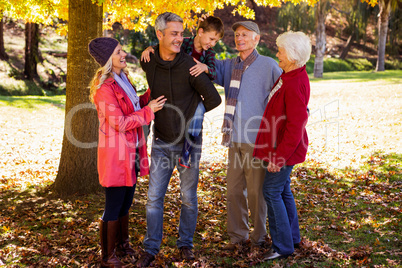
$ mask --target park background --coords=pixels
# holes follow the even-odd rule
[[[223,116],[223,105],[207,114],[204,126],[204,144],[199,187],[199,219],[195,239],[195,248],[198,259],[193,263],[181,262],[175,246],[180,203],[177,171],[173,176],[165,202],[165,229],[163,245],[154,266],[183,267],[356,267],[397,267],[401,265],[401,162],[402,104],[401,37],[401,1],[380,1],[371,5],[374,1],[329,1],[302,1],[298,4],[284,3],[280,7],[257,5],[263,3],[274,3],[279,1],[246,1],[216,9],[207,5],[199,12],[183,4],[169,10],[191,11],[187,21],[186,36],[193,34],[197,15],[207,11],[223,19],[226,34],[216,48],[218,58],[223,59],[235,56],[233,33],[230,27],[235,21],[249,19],[253,12],[262,32],[258,52],[276,58],[276,36],[287,30],[301,30],[310,36],[313,44],[313,54],[307,66],[311,81],[310,118],[307,126],[310,140],[307,162],[294,168],[292,185],[299,211],[303,245],[287,260],[261,263],[262,250],[251,249],[246,245],[232,255],[219,250],[227,242],[225,197],[226,191],[226,148],[220,146],[220,128]],[[92,267],[99,265],[98,224],[103,208],[103,195],[97,182],[96,157],[93,149],[73,148],[64,136],[68,129],[66,114],[78,105],[88,103],[87,86],[96,66],[87,54],[86,45],[91,38],[106,35],[118,38],[131,55],[128,69],[138,90],[143,91],[148,86],[136,59],[144,48],[157,42],[152,28],[146,24],[135,30],[142,22],[140,17],[115,23],[114,8],[107,13],[109,27],[102,27],[103,12],[111,2],[122,3],[131,1],[103,1],[103,7],[95,6],[89,1],[71,1],[64,8],[45,6],[59,1],[29,1],[0,2],[0,8],[4,13],[1,27],[0,56],[0,155],[0,267]],[[146,176],[139,181],[132,212],[130,240],[140,253],[145,230]],[[71,130],[80,141],[96,142],[97,118],[93,110],[75,114],[72,124],[76,129]],[[316,56],[323,48],[317,45],[319,11],[324,14],[325,43],[322,58],[322,73],[315,72]],[[379,19],[384,12],[388,15],[383,65],[378,67],[380,31]],[[67,20],[71,28],[79,22],[83,26],[79,31],[66,33]],[[95,31],[91,31],[91,15],[95,8],[97,13]],[[192,8],[202,5],[211,1],[195,1]],[[86,67],[78,80],[76,68]],[[76,18],[65,14],[81,11]],[[33,20],[32,13],[46,14]],[[380,8],[390,2],[387,12]],[[81,44],[71,49],[73,41]],[[73,58],[76,49],[83,51]],[[152,25],[152,15],[148,21]]]

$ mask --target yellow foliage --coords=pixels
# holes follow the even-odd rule
[[[176,13],[183,18],[185,27],[189,29],[195,28],[198,22],[198,17],[202,14],[208,14],[212,15],[216,9],[221,9],[229,5],[234,6],[233,15],[237,14],[249,19],[254,19],[255,15],[253,10],[246,6],[246,1],[236,0],[203,0],[183,1],[161,0],[156,1],[148,0],[92,0],[93,4],[103,5],[105,16],[104,27],[110,29],[112,24],[119,21],[125,29],[133,29],[137,31],[143,30],[149,25],[153,25],[157,16],[162,13],[168,11]],[[68,21],[68,0],[14,0],[12,1],[0,0],[0,11],[3,10],[8,16],[28,22],[40,23],[45,25],[52,24],[54,19],[57,18]],[[266,6],[279,6],[285,2],[291,2],[297,4],[301,2],[306,2],[310,5],[314,5],[318,0],[255,0],[257,5]],[[67,33],[67,26],[58,23],[59,28],[58,32],[63,35]],[[375,2],[378,0],[361,0],[364,1]]]
[[[365,2],[369,4],[373,7],[378,4],[378,0],[361,0],[361,2]]]
[[[204,14],[212,15],[216,9],[222,9],[228,5],[236,6],[232,14],[238,14],[248,19],[254,19],[255,15],[253,10],[246,6],[246,1],[234,0],[217,0],[213,1],[209,0],[181,1],[161,0],[157,1],[143,0],[97,0],[97,2],[104,5],[104,10],[108,15],[108,19],[105,25],[108,29],[115,22],[119,22],[127,29],[133,29],[138,31],[143,30],[149,25],[153,25],[157,16],[162,13],[167,11],[176,13],[183,18],[185,27],[189,29],[195,28],[198,22],[199,15]],[[306,2],[312,6],[319,0],[255,0],[257,5],[268,6],[280,6],[282,2],[291,2],[296,4],[302,2]]]
[[[68,0],[17,0],[9,1],[8,5],[3,4],[4,0],[0,0],[0,9],[2,9],[6,15],[15,19],[20,19],[26,22],[38,23],[48,25],[53,23],[53,19],[56,18],[67,19],[68,13]]]

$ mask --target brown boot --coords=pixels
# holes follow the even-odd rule
[[[117,233],[119,226],[119,220],[114,221],[110,221],[106,222],[100,219],[100,234],[101,246],[102,254],[101,267],[107,267],[120,268],[125,267],[125,264],[121,262],[115,254],[115,248],[117,237]]]
[[[128,229],[129,221],[129,214],[119,218],[119,222],[120,226],[117,238],[117,240],[116,255],[120,257],[128,255],[133,258],[135,254],[135,253],[134,249],[130,246],[129,241],[129,233]]]

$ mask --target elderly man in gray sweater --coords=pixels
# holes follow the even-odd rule
[[[253,159],[253,151],[256,137],[267,102],[270,91],[282,72],[276,61],[269,57],[259,55],[255,49],[260,39],[260,31],[257,24],[251,21],[241,21],[233,24],[232,28],[235,33],[235,44],[239,53],[237,58],[216,61],[217,80],[213,81],[224,87],[226,100],[225,113],[222,129],[223,137],[222,144],[229,147],[228,158],[227,183],[227,231],[231,242],[225,246],[224,250],[234,250],[238,244],[242,244],[250,238],[253,246],[262,246],[267,233],[266,229],[267,207],[262,192],[265,170],[260,160]],[[248,208],[251,213],[251,218],[254,228],[249,237]]]

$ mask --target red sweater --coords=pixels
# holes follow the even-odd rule
[[[308,120],[308,112],[307,107],[310,95],[310,86],[308,76],[304,66],[287,73],[283,73],[276,82],[273,88],[277,85],[280,79],[282,79],[282,85],[269,101],[265,110],[258,134],[256,140],[253,156],[268,162],[272,162],[280,167],[287,165],[294,165],[303,162],[306,156],[308,145],[308,136],[305,128]]]

